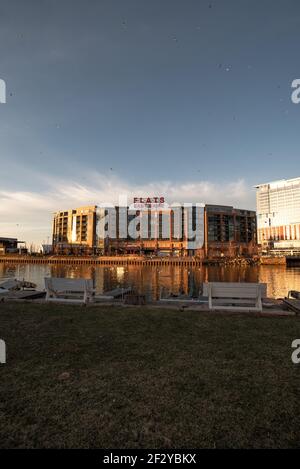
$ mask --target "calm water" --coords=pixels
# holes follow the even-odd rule
[[[180,267],[176,266],[158,267],[116,266],[115,267],[50,265],[17,264],[6,265],[0,263],[0,280],[14,277],[27,280],[36,283],[39,289],[44,289],[44,276],[79,278],[93,278],[95,286],[99,293],[118,287],[132,286],[142,294],[146,294],[148,298],[159,299],[160,288],[164,289],[163,295],[170,292],[177,293],[182,292],[197,295],[201,286],[202,282],[212,281],[249,282],[263,282],[268,284],[268,296],[275,298],[286,296],[290,289],[300,290],[300,267],[288,268],[284,266],[234,267]]]

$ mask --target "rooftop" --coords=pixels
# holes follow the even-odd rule
[[[257,189],[261,188],[262,187],[269,186],[270,188],[281,187],[288,185],[292,185],[296,183],[300,183],[300,177],[296,177],[298,178],[287,179],[283,179],[271,182],[259,184],[255,186],[253,186]]]

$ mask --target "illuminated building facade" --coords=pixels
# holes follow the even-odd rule
[[[167,206],[163,204],[154,207],[150,204],[135,204],[129,207],[121,207],[101,208],[97,209],[97,219],[96,236],[98,246],[102,248],[104,253],[111,254],[116,252],[122,254],[183,255],[194,255],[202,252],[204,245],[204,208],[202,204],[195,204]]]
[[[129,254],[169,256],[187,256],[194,255],[207,258],[250,256],[257,253],[256,223],[256,213],[252,211],[236,209],[232,207],[224,206],[196,204],[180,204],[169,206],[164,203],[144,203],[135,203],[130,206],[113,206],[109,207],[91,206],[55,213],[53,224],[53,252],[59,254],[93,254],[102,255]]]
[[[289,249],[300,248],[300,178],[286,180],[282,180],[256,186],[257,192],[257,208],[258,230],[258,241],[264,250],[275,249]]]
[[[79,208],[65,211],[61,211],[54,213],[53,222],[53,234],[52,241],[54,254],[92,254],[94,250],[95,242],[96,206],[84,206]]]

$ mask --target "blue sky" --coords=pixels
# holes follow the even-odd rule
[[[300,106],[291,103],[291,82],[300,76],[299,46],[300,32],[300,3],[296,0],[217,0],[213,1],[191,0],[88,0],[2,0],[0,7],[0,77],[7,83],[7,104],[0,106],[0,234],[23,237],[28,241],[41,242],[51,233],[51,214],[53,210],[109,200],[121,192],[140,195],[163,195],[168,199],[184,199],[214,203],[228,203],[247,208],[255,208],[254,184],[276,179],[300,176],[299,142]]]

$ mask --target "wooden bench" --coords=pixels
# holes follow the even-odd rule
[[[217,282],[207,283],[209,309],[212,310],[250,311],[257,312],[262,312],[262,284],[250,283],[235,283]]]
[[[91,301],[93,293],[93,283],[92,279],[81,279],[59,278],[45,278],[46,300],[48,302],[61,302],[78,303],[85,304]]]

